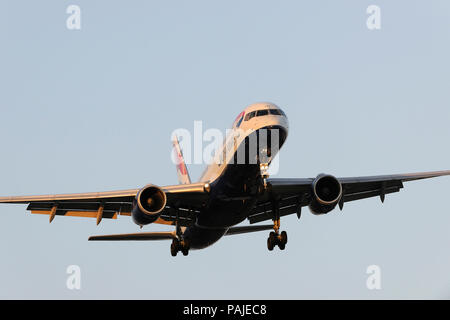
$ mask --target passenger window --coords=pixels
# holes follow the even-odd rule
[[[263,116],[268,115],[268,111],[266,108],[265,110],[261,110],[257,111],[257,116]]]

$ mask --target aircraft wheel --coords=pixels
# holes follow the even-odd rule
[[[176,249],[172,243],[170,250],[171,252],[171,254],[174,258],[177,254],[178,250],[176,250]]]
[[[271,239],[272,243],[276,243],[277,238],[277,234],[276,233],[272,231],[271,233],[270,231],[269,238]]]
[[[271,251],[275,248],[274,247],[276,244],[277,237],[275,232],[271,232],[267,240],[267,246],[269,251]]]
[[[172,242],[170,249],[171,253],[171,254],[174,258],[177,254],[179,250],[179,244],[177,240],[175,238]]]
[[[271,251],[275,248],[274,247],[273,241],[272,243],[270,236],[267,240],[267,246],[269,251]]]
[[[183,255],[186,256],[189,254],[189,249],[187,248],[183,248],[182,251]]]
[[[285,243],[281,243],[283,242],[279,243],[278,245],[280,249],[280,250],[284,250],[285,248]]]
[[[285,245],[286,245],[288,240],[287,233],[286,231],[282,231],[280,235],[280,242],[284,244]]]

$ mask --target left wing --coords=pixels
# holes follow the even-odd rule
[[[250,224],[272,219],[274,214],[272,214],[273,206],[271,199],[275,198],[279,199],[278,205],[279,215],[282,216],[297,213],[299,217],[301,207],[308,206],[311,200],[312,184],[315,178],[298,179],[292,178],[280,179],[267,179],[268,191],[259,201],[248,217]],[[346,202],[379,196],[382,202],[386,196],[384,195],[400,191],[403,186],[403,182],[437,177],[442,176],[450,175],[450,171],[436,171],[434,172],[415,173],[392,175],[387,175],[360,177],[353,177],[337,178],[342,185],[343,193],[339,205],[341,211]]]
[[[87,193],[52,195],[28,196],[4,197],[0,197],[0,203],[28,204],[27,210],[35,214],[45,214],[50,215],[50,223],[57,216],[71,216],[97,218],[97,225],[103,218],[116,219],[118,215],[130,216],[132,211],[133,201],[140,189],[131,189],[129,190]],[[208,200],[209,196],[208,191],[203,183],[196,183],[194,184],[177,185],[161,187],[167,197],[167,204],[160,217],[155,223],[168,224],[174,224],[176,214],[172,208],[175,204],[179,209],[180,226],[185,226],[191,223],[201,206]]]

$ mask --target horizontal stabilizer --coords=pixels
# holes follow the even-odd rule
[[[228,230],[226,234],[227,235],[233,235],[261,231],[269,230],[273,229],[273,225],[257,225],[255,226],[249,226],[233,227]]]
[[[141,232],[139,233],[124,234],[106,235],[92,236],[87,240],[92,241],[137,241],[160,240],[170,240],[176,238],[175,232]]]

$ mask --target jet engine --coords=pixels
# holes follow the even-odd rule
[[[159,217],[163,209],[165,208],[167,200],[166,194],[160,187],[153,185],[147,185],[138,192],[133,202],[133,208],[131,214],[134,222],[139,225],[144,225],[152,223],[156,221]]]
[[[342,185],[333,175],[319,174],[312,184],[312,199],[309,207],[312,213],[316,215],[326,214],[335,208],[342,196]]]

